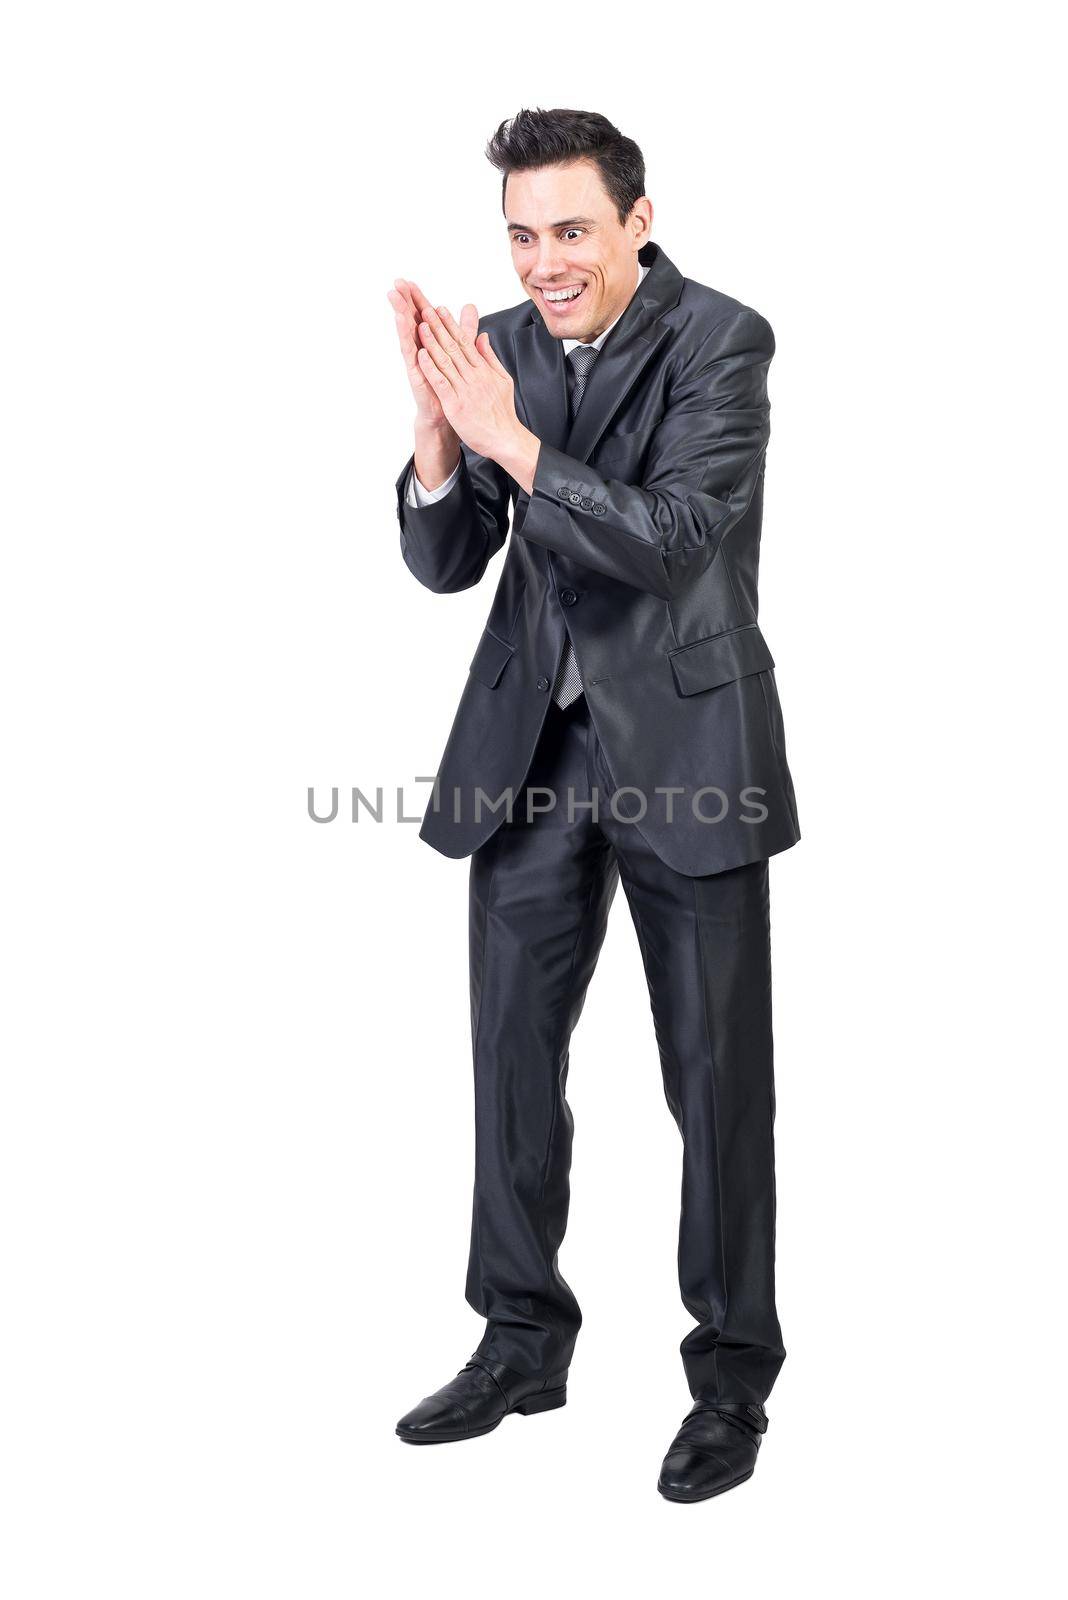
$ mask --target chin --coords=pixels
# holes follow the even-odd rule
[[[577,340],[585,342],[595,337],[600,330],[599,325],[595,320],[585,320],[581,323],[576,321],[571,325],[567,319],[548,318],[542,312],[542,319],[548,331],[559,340]]]

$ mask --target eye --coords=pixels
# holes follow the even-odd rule
[[[530,243],[530,236],[525,234],[513,234],[512,237],[513,243],[523,245]]]
[[[582,236],[585,230],[578,228],[571,228],[564,231],[564,238],[568,240],[574,239]]]

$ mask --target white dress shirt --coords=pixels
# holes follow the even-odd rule
[[[457,481],[460,468],[459,462],[446,481],[436,489],[428,490],[421,483],[412,468],[406,492],[406,502],[416,509],[432,504],[445,497]],[[590,342],[592,348],[600,350],[608,336],[627,308],[596,338]],[[564,349],[565,360],[582,341],[564,338],[562,342]],[[636,290],[650,269],[639,261]]]

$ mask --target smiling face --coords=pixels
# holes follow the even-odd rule
[[[505,193],[505,213],[514,264],[524,288],[555,337],[591,342],[610,326],[628,305],[638,282],[637,253],[650,237],[653,206],[644,195],[636,202],[625,223],[620,223],[616,206],[604,186],[598,167],[584,158],[571,164],[509,173]]]

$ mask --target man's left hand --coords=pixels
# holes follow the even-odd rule
[[[457,436],[474,452],[497,462],[527,493],[531,493],[541,442],[519,420],[515,408],[513,379],[495,355],[487,333],[475,336],[479,316],[473,304],[463,307],[459,326],[445,307],[426,307],[418,330],[421,346],[418,355],[420,367]]]

